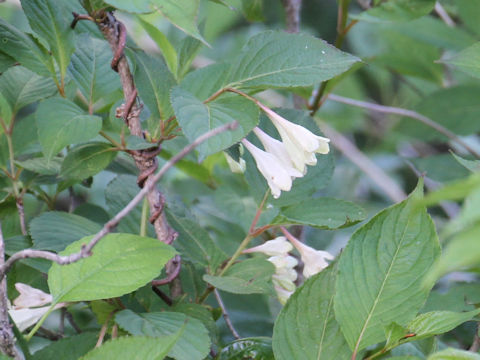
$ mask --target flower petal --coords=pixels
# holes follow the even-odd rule
[[[282,256],[286,254],[294,248],[287,240],[283,235],[272,240],[267,241],[263,244],[255,247],[244,250],[243,253],[247,253],[260,252],[265,254],[269,256]]]

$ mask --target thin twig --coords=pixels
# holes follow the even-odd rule
[[[332,145],[338,149],[350,160],[369,176],[374,183],[392,200],[395,202],[400,202],[406,198],[405,192],[398,186],[396,182],[379,167],[365,155],[347,138],[326,124],[320,124],[320,128],[331,141]]]
[[[302,2],[302,0],[282,0],[283,5],[285,9],[286,18],[286,22],[287,32],[294,33],[298,33],[300,29],[300,13]]]
[[[212,130],[202,135],[174,156],[153,176],[149,180],[145,185],[129,203],[110,220],[104,224],[103,228],[92,238],[88,244],[82,246],[80,251],[70,255],[62,256],[46,251],[28,249],[22,250],[12,255],[0,268],[0,276],[5,275],[15,262],[22,259],[31,258],[43,258],[57,263],[61,265],[66,265],[77,261],[81,259],[92,255],[92,250],[98,242],[114,228],[115,228],[122,218],[129,214],[156,185],[156,184],[165,174],[168,170],[189,153],[206,140],[223,132],[236,129],[239,124],[235,121]]]
[[[214,291],[215,297],[222,311],[224,319],[227,325],[227,326],[235,338],[236,339],[240,339],[241,337],[240,336],[234,327],[232,322],[231,321],[228,313],[217,289],[214,289]]]
[[[112,310],[108,315],[104,323],[101,328],[97,342],[95,346],[95,348],[97,348],[101,346],[103,342],[105,336],[108,329],[108,326],[111,319],[116,311],[117,310]]]
[[[25,236],[28,234],[27,232],[25,220],[25,214],[24,210],[23,201],[22,197],[18,197],[16,200],[16,204],[19,216],[20,222],[21,231],[23,236]]]
[[[76,323],[74,319],[72,314],[67,310],[65,311],[65,315],[68,321],[73,328],[76,332],[78,334],[82,333],[82,331],[78,325]]]
[[[404,116],[414,119],[435,130],[463,147],[476,157],[480,159],[480,154],[454,133],[448,129],[429,118],[423,115],[411,110],[400,108],[387,106],[361,101],[340,96],[333,94],[329,94],[327,99],[334,101],[382,113]]]
[[[435,8],[434,9],[437,14],[447,26],[451,27],[455,27],[455,23],[453,20],[449,15],[443,6],[441,5],[439,1],[438,0],[435,4]]]
[[[162,299],[167,305],[172,306],[173,304],[173,300],[167,295],[159,289],[156,286],[152,285],[152,291]]]
[[[175,279],[177,278],[180,273],[181,267],[181,260],[180,256],[176,255],[171,263],[175,265],[174,271],[169,274],[166,278],[158,280],[154,280],[150,283],[154,286],[158,286],[165,285],[170,283]]]

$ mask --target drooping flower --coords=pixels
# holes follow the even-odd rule
[[[276,156],[268,152],[261,150],[245,139],[242,140],[243,145],[247,148],[254,158],[258,169],[265,178],[274,198],[278,198],[282,191],[290,191],[292,184],[292,175],[289,171]]]
[[[315,165],[317,161],[315,153],[326,154],[329,152],[329,143],[330,139],[316,135],[302,126],[293,123],[285,119],[267,107],[260,103],[259,104],[260,108],[263,110],[273,123],[277,129],[282,139],[289,156],[295,168],[304,174],[306,173],[306,165]]]
[[[291,243],[287,241],[286,237],[281,236],[271,240],[267,241],[264,243],[255,247],[250,248],[243,251],[243,253],[247,253],[260,252],[265,254],[269,256],[281,256],[285,255],[293,249],[293,247]]]
[[[52,296],[46,293],[41,290],[34,288],[26,284],[20,283],[16,283],[15,286],[16,289],[20,294],[13,302],[16,309],[35,307],[43,306],[52,302]]]
[[[282,232],[285,234],[288,239],[298,251],[304,264],[303,275],[308,278],[320,272],[329,265],[327,260],[333,260],[334,256],[327,251],[317,250],[304,244],[296,238],[283,228],[281,228]]]

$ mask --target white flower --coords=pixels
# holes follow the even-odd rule
[[[243,145],[247,148],[254,158],[258,169],[265,178],[274,198],[279,198],[281,191],[290,191],[292,184],[292,175],[289,173],[287,168],[283,165],[279,159],[272,154],[264,151],[258,148],[245,139],[242,140]]]
[[[327,251],[317,250],[306,245],[301,242],[294,237],[288,232],[284,231],[284,232],[287,237],[292,243],[298,251],[304,264],[303,275],[308,278],[320,272],[330,264],[325,260],[333,260],[334,256]]]
[[[15,309],[19,309],[26,308],[43,306],[52,302],[52,296],[38,289],[32,287],[28,285],[21,283],[16,283],[15,287],[20,294],[14,301]]]
[[[35,324],[40,320],[45,313],[47,313],[51,306],[43,306],[45,307],[33,308],[10,309],[9,314],[12,319],[19,330],[23,331]]]
[[[286,254],[294,248],[287,240],[285,236],[280,236],[275,239],[267,241],[263,244],[255,247],[244,250],[243,253],[247,253],[260,252],[265,254],[269,256],[281,256]]]
[[[329,151],[329,143],[330,139],[316,135],[305,128],[297,124],[295,124],[285,119],[267,107],[261,104],[259,104],[262,110],[266,113],[277,129],[282,139],[291,160],[295,168],[304,174],[306,173],[306,165],[315,165],[317,161],[316,158],[315,153],[327,154]]]
[[[288,171],[292,177],[303,177],[304,174],[296,169],[295,169],[291,159],[285,146],[281,141],[279,141],[265,133],[260,128],[256,127],[253,131],[261,142],[267,152],[271,153],[279,159]]]
[[[246,163],[244,159],[240,157],[238,162],[231,157],[228,153],[224,152],[225,157],[227,161],[228,165],[230,169],[233,173],[244,173],[246,169]]]

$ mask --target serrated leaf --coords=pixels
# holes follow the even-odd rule
[[[65,16],[66,12],[62,2],[54,0],[21,0],[22,7],[32,29],[39,35],[47,41],[60,70],[62,82],[63,83],[68,65],[70,61],[70,57],[75,48],[73,31],[70,26],[69,22]]]
[[[340,330],[340,326],[335,319],[333,305],[335,293],[336,267],[331,266],[306,281],[289,299],[277,318],[274,329],[273,338],[273,347],[276,359],[281,360],[299,359],[310,360],[323,359],[321,360],[350,359],[351,351]]]
[[[90,107],[103,97],[111,93],[121,86],[118,75],[110,69],[111,56],[112,58],[110,47],[107,42],[91,37],[86,34],[82,34],[78,39],[76,48],[71,58],[71,62],[68,68],[68,72],[81,91]]]
[[[368,10],[352,16],[353,18],[358,20],[378,22],[381,21],[409,21],[421,17],[430,13],[433,9],[435,5],[435,0],[388,0]]]
[[[158,360],[163,360],[177,340],[181,333],[181,329],[179,332],[170,336],[155,338],[142,336],[128,337],[123,337],[111,340],[83,356],[80,360],[103,360],[107,359],[126,360],[141,360],[145,359]]]
[[[85,237],[96,233],[101,229],[100,225],[94,222],[80,216],[64,212],[53,211],[51,212],[46,212],[35,218],[30,223],[29,230],[33,240],[34,248],[43,250],[62,251],[71,243]]]
[[[8,23],[1,19],[0,20],[0,42],[2,45],[2,51],[16,60],[23,66],[40,75],[45,76],[55,76],[55,71],[52,57],[44,47],[34,38],[24,33]]]
[[[479,64],[480,58],[480,43],[477,42],[463,50],[454,56],[444,60],[440,60],[440,62],[448,64],[453,65],[461,70],[466,73],[476,78],[480,78],[480,68]]]
[[[449,348],[433,354],[428,357],[427,360],[480,360],[480,354],[471,352],[470,351],[462,350],[452,348]]]
[[[86,354],[89,350],[93,349],[98,339],[98,334],[90,332],[86,332],[81,334],[64,338],[54,342],[47,346],[35,352],[33,356],[31,356],[31,360],[49,360],[53,359],[58,360],[66,360],[77,359]]]
[[[356,353],[368,346],[385,340],[384,327],[393,322],[403,326],[411,320],[422,306],[428,296],[429,289],[422,284],[422,280],[439,254],[440,250],[438,240],[433,223],[424,208],[415,205],[416,198],[421,198],[422,184],[420,183],[408,199],[381,212],[360,228],[353,234],[339,261],[339,271],[337,279],[337,291],[335,299],[335,314],[350,348]]]
[[[129,234],[109,234],[102,238],[93,250],[93,255],[72,264],[62,266],[54,263],[48,274],[48,284],[55,303],[69,301],[84,301],[102,299],[120,296],[135,290],[157,277],[168,260],[174,256],[175,252],[173,248],[160,242],[156,239]],[[59,254],[68,255],[80,251],[82,246],[90,241],[91,237],[86,237],[73,243]]]
[[[60,175],[66,178],[72,178],[82,180],[98,173],[107,167],[116,156],[117,152],[110,144],[98,142],[93,142],[77,146],[69,152],[62,164]]]
[[[175,245],[178,249],[184,258],[195,264],[205,267],[209,267],[211,273],[214,273],[223,260],[225,260],[227,256],[213,241],[208,234],[198,223],[187,218],[182,218],[169,211],[166,212],[168,222],[179,234],[179,235],[175,242]]]
[[[230,268],[221,276],[204,275],[202,279],[221,290],[232,293],[239,294],[272,293],[273,289],[271,282],[271,277],[275,272],[275,268],[273,264],[264,259],[258,258],[251,259],[248,259],[234,265]]]
[[[249,338],[243,338],[232,342],[226,345],[220,352],[218,360],[241,360],[245,359],[266,360],[275,360],[272,348],[272,342],[271,338],[265,337],[251,337]]]
[[[348,70],[359,59],[335,48],[324,41],[305,34],[292,34],[276,31],[266,31],[252,37],[244,47],[241,53],[237,56],[237,60],[232,65],[227,87],[246,88],[282,88],[308,86],[327,80]]]
[[[102,121],[100,117],[87,114],[75,104],[69,100],[61,98],[52,98],[44,101],[40,104],[36,112],[36,122],[38,130],[39,140],[46,158],[50,159],[66,146],[73,144],[87,141],[96,136],[101,129]]]
[[[213,101],[205,104],[195,96],[187,91],[179,87],[175,87],[172,91],[171,98],[172,104],[178,121],[186,137],[192,142],[201,135],[220,126],[237,121],[239,125],[234,131],[226,131],[211,138],[206,141],[197,148],[202,158],[227,148],[244,138],[258,123],[258,108],[250,101],[237,95],[227,95]]]
[[[56,175],[60,173],[61,165],[64,159],[59,157],[55,157],[50,160],[43,158],[36,158],[30,159],[23,161],[16,161],[17,166],[42,175]]]
[[[210,341],[207,330],[199,320],[186,316],[182,313],[168,312],[157,312],[137,314],[129,310],[124,310],[115,315],[115,320],[119,326],[133,335],[138,336],[144,335],[154,337],[165,336],[177,332],[182,326],[186,326],[183,333],[168,354],[171,357],[178,360],[203,360],[207,355],[210,350]]]
[[[40,76],[21,66],[17,66],[7,70],[6,72],[2,74],[0,84],[0,91],[9,103],[12,109],[13,113],[17,113],[23,107],[32,103],[51,96],[57,91],[57,89],[53,81],[49,78]]]
[[[363,209],[354,203],[336,199],[323,197],[324,198],[313,199],[307,200],[301,203],[282,208],[279,215],[273,220],[272,224],[279,225],[306,225],[323,229],[334,229],[351,226],[365,219],[365,214]]]

